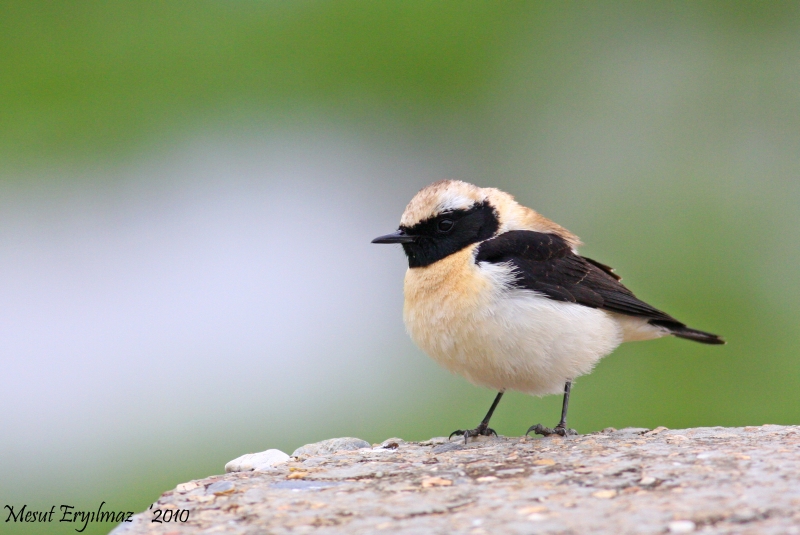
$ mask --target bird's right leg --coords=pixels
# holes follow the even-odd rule
[[[450,434],[450,438],[455,435],[463,435],[465,444],[467,443],[469,437],[474,436],[489,436],[493,435],[498,436],[494,429],[488,427],[489,422],[498,404],[504,393],[502,391],[497,394],[488,412],[476,429],[468,430],[457,430]]]

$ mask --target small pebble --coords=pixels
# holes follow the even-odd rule
[[[222,495],[231,493],[235,490],[235,486],[232,482],[228,481],[217,481],[209,486],[206,490],[206,494]]]
[[[194,481],[189,481],[191,482],[181,483],[176,487],[176,491],[183,493],[191,491],[198,488],[200,484]]]
[[[453,482],[449,480],[438,477],[429,477],[422,480],[422,488],[428,488],[436,486],[451,486]]]
[[[405,442],[404,440],[396,437],[385,440],[381,443],[381,447],[387,449],[398,449],[399,445]]]
[[[694,522],[687,520],[682,520],[678,521],[675,521],[668,523],[668,531],[671,533],[679,533],[677,534],[691,533],[695,531],[696,526]]]
[[[669,444],[681,443],[689,440],[689,438],[683,435],[671,435],[666,438],[666,442]]]
[[[538,513],[543,513],[548,511],[548,508],[544,506],[529,506],[520,509],[516,512],[521,515],[528,515]]]
[[[241,456],[225,464],[225,472],[244,472],[256,470],[267,470],[273,467],[288,461],[290,457],[285,453],[276,449],[270,449],[262,452],[247,454]]]

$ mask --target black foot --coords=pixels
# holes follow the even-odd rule
[[[562,425],[559,425],[552,429],[547,427],[545,427],[540,424],[535,425],[530,427],[526,433],[526,437],[532,431],[536,434],[545,436],[556,435],[562,436],[562,437],[578,435],[577,431],[573,429],[566,428]]]
[[[482,436],[497,436],[496,431],[489,427],[484,425],[480,425],[476,428],[471,430],[457,430],[451,433],[449,437],[450,438],[455,435],[459,436],[463,435],[465,445],[467,442],[469,437]]]

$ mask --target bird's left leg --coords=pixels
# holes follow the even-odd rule
[[[567,381],[565,384],[561,418],[557,426],[553,429],[548,428],[538,424],[530,427],[526,433],[526,437],[532,431],[538,434],[546,436],[552,435],[554,434],[562,436],[577,435],[577,430],[566,428],[566,419],[571,389],[571,381]]]
[[[470,430],[457,430],[450,434],[450,438],[455,435],[463,435],[465,444],[470,436],[489,436],[493,435],[497,436],[497,433],[492,429],[488,427],[489,422],[498,404],[504,393],[503,391],[497,393],[497,395],[488,412],[477,428]]]

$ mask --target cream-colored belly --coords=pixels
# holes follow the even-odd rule
[[[613,316],[603,311],[575,304],[554,301],[530,291],[509,289],[510,269],[505,265],[474,264],[471,247],[427,267],[409,269],[405,279],[404,321],[411,337],[426,353],[445,368],[466,378],[473,383],[499,391],[515,390],[534,395],[541,395],[562,392],[565,382],[590,372],[598,360],[613,351],[623,340],[623,330]]]

